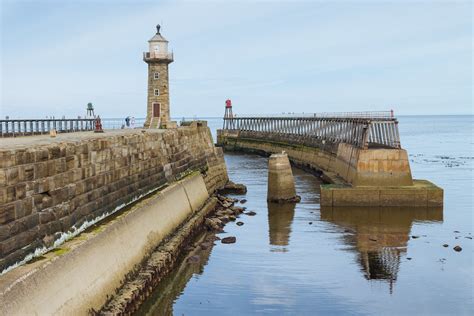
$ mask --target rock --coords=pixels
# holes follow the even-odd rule
[[[462,251],[462,247],[461,247],[458,245],[457,245],[454,247],[452,248],[457,252],[461,252]]]
[[[230,221],[235,221],[236,219],[237,218],[233,215],[230,215],[229,218]]]
[[[241,205],[242,204],[244,204],[248,201],[245,199],[244,199],[240,200]]]
[[[223,226],[222,221],[216,218],[207,218],[205,221],[205,225],[209,228],[207,229],[219,231]]]
[[[222,223],[228,223],[230,221],[229,216],[225,215],[225,216],[219,218]]]
[[[230,209],[224,209],[226,210],[221,210],[217,212],[216,211],[216,215],[221,216],[219,217],[223,216],[234,215],[234,211],[233,211]]]
[[[243,214],[250,216],[255,216],[257,213],[253,211],[250,211]]]
[[[230,206],[230,210],[234,213],[233,214],[239,215],[237,214],[240,214],[244,212],[244,208],[236,206],[232,206],[231,208]]]
[[[377,241],[377,239],[371,238],[368,239],[371,241],[375,241],[373,242]]]
[[[247,190],[246,186],[242,184],[237,184],[231,181],[228,181],[224,187],[224,188],[218,191],[221,193],[227,193],[242,194],[246,194]]]
[[[454,233],[460,233],[460,231],[455,230]]]
[[[240,221],[236,223],[237,226],[241,226],[245,224],[244,223]]]
[[[236,237],[230,236],[231,237],[226,237],[221,240],[221,243],[225,244],[229,244],[237,242],[236,241]]]
[[[416,239],[420,237],[416,235],[412,235],[411,238],[414,239]]]
[[[469,236],[467,236],[464,238],[471,239],[473,238]]]
[[[211,245],[211,243],[207,242],[203,242],[200,246],[201,249],[204,250],[208,249]]]
[[[446,244],[443,244],[443,247],[448,247],[450,245]]]
[[[314,222],[309,222],[309,225],[312,225],[313,223]]]
[[[282,204],[287,203],[298,203],[301,201],[301,197],[298,195],[295,196],[290,198],[279,198],[281,199],[273,198],[268,198],[267,201],[270,202]]]
[[[48,235],[43,238],[43,242],[44,246],[48,248],[53,246],[55,239],[53,235]]]
[[[407,257],[407,260],[412,260],[412,258],[411,257]]]
[[[188,264],[189,263],[198,263],[200,261],[200,257],[196,255],[194,255],[192,256],[187,259]]]

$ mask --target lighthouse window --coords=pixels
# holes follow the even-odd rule
[[[159,79],[159,72],[155,72],[154,75],[154,79]]]
[[[160,89],[154,89],[154,94],[155,96],[159,96],[160,95],[159,90]]]

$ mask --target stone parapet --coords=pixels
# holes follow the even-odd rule
[[[124,130],[108,131],[100,135],[89,132],[62,134],[53,139],[46,136],[34,136],[15,139],[0,139],[0,272],[38,249],[50,247],[67,232],[78,229],[84,224],[111,213],[134,200],[193,172],[198,171],[202,173],[207,190],[211,193],[223,186],[228,180],[222,150],[214,147],[210,130],[204,124],[168,130]]]

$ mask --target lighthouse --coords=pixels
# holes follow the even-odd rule
[[[168,42],[160,33],[160,25],[156,25],[157,32],[149,41],[149,51],[143,53],[143,59],[148,65],[148,82],[147,105],[147,115],[144,127],[147,128],[169,128],[176,124],[170,123],[170,110],[169,87],[169,74],[168,65],[173,62],[173,54],[168,51]]]

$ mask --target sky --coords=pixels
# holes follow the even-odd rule
[[[0,117],[35,118],[85,115],[86,104],[91,101],[100,117],[115,118],[129,116],[142,117],[146,116],[147,66],[142,59],[142,53],[148,49],[148,40],[156,33],[155,24],[162,24],[161,34],[169,40],[175,61],[170,66],[171,116],[176,117],[223,117],[225,100],[230,97],[237,114],[297,113],[386,110],[393,109],[397,115],[473,114],[473,6],[471,1],[387,1],[221,0],[154,1],[90,0],[1,0]]]

